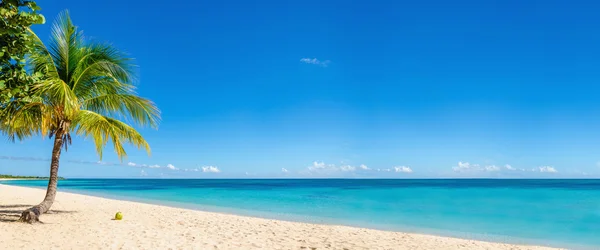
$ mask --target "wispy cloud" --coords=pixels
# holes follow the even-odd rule
[[[316,65],[323,67],[327,67],[331,62],[330,60],[326,60],[322,61],[316,58],[303,58],[299,60],[301,61],[300,62],[307,64],[311,64]]]
[[[344,176],[350,175],[355,176],[362,176],[360,175],[372,176],[376,173],[373,172],[384,172],[410,174],[414,172],[412,168],[407,166],[397,166],[389,168],[379,168],[373,169],[364,164],[357,165],[342,164],[338,165],[334,164],[330,164],[320,161],[314,161],[311,165],[306,168],[306,171],[302,171],[299,173],[303,174],[320,176],[335,176],[339,175]]]
[[[496,171],[500,171],[500,168],[494,165],[491,165],[483,167],[485,168],[485,171],[492,172]]]
[[[549,166],[543,166],[538,168],[540,172],[551,173],[555,173],[559,172],[553,167]]]
[[[314,161],[311,166],[308,166],[307,169],[310,173],[325,173],[346,172],[355,172],[359,170],[363,171],[372,170],[363,164],[359,165],[358,167],[346,164],[345,164],[338,166],[335,164],[327,164],[323,162]]]
[[[398,166],[394,167],[395,172],[408,173],[412,173],[413,171],[410,167],[404,166]]]
[[[177,168],[173,165],[172,164],[168,164],[166,167],[167,169],[174,170],[179,170],[179,168]]]
[[[314,161],[312,165],[308,167],[308,170],[312,172],[327,170],[337,170],[336,166],[333,164],[327,164],[327,166],[324,162],[320,162]]]
[[[356,167],[348,165],[344,165],[339,167],[340,171],[347,172],[352,172],[356,170]]]
[[[46,158],[30,157],[25,157],[7,156],[0,156],[0,159],[4,160],[8,160],[25,161],[49,161],[51,160]]]
[[[140,176],[143,177],[147,176],[147,173],[143,170],[140,171]]]
[[[471,172],[469,173],[478,172],[496,172],[501,170],[501,168],[495,165],[490,165],[482,166],[478,164],[474,164],[467,162],[459,162],[456,166],[452,167],[452,171],[460,173],[465,172]],[[509,165],[505,165],[505,168],[511,170],[515,170]]]
[[[499,167],[495,165],[490,165],[482,166],[478,164],[474,164],[467,162],[459,162],[456,166],[452,167],[452,170],[457,173],[464,174],[468,176],[502,176],[517,177],[530,176],[534,173],[558,173],[557,169],[551,166],[543,166],[532,168],[517,168],[507,164],[502,167]]]
[[[468,162],[459,162],[458,165],[452,168],[454,172],[462,172],[472,170],[481,170],[480,166],[477,164],[472,164]]]
[[[136,168],[149,169],[166,169],[174,171],[197,172],[203,171],[201,172],[218,173],[222,171],[216,167],[210,166],[202,167],[201,170],[197,168],[191,169],[181,169],[176,167],[172,164],[169,164],[164,167],[157,164],[151,165],[132,162],[122,163],[112,163],[100,161],[95,161],[73,160],[64,160],[67,162],[79,164],[99,165],[104,166],[123,166]],[[6,156],[0,156],[0,160],[6,160],[29,161],[50,161],[49,159],[32,157]]]
[[[288,173],[289,171],[285,168],[283,168],[280,170],[284,173]]]
[[[202,168],[202,172],[209,173],[220,173],[221,171],[220,169],[214,166],[203,166]]]

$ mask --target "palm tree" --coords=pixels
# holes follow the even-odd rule
[[[48,136],[54,139],[50,169],[50,176],[46,196],[41,203],[24,211],[21,216],[20,221],[32,223],[38,221],[40,215],[48,211],[54,202],[57,189],[59,163],[62,147],[66,150],[71,141],[71,134],[87,137],[94,141],[98,155],[102,159],[103,149],[110,140],[114,149],[121,160],[126,156],[123,145],[128,143],[144,149],[150,154],[150,147],[138,131],[123,121],[129,122],[141,126],[157,127],[160,120],[160,112],[152,101],[137,96],[135,91],[131,60],[109,44],[86,42],[82,33],[72,22],[67,11],[60,14],[52,28],[51,38],[47,47],[39,40],[35,53],[31,57],[32,72],[42,76],[42,80],[33,87],[34,97],[13,101],[7,105],[0,119],[0,128],[12,140],[19,140],[36,135]]]

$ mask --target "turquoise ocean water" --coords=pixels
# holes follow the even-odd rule
[[[233,180],[197,179],[192,180],[142,179],[72,179],[59,181],[59,190],[129,200],[187,208],[304,222],[348,225],[387,230],[422,233],[511,243],[544,245],[580,249],[600,249],[600,180],[508,180],[486,179],[411,180],[337,179],[263,179],[251,180],[237,179]],[[47,181],[9,181],[5,184],[43,188],[47,185]]]

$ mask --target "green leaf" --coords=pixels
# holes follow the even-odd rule
[[[4,80],[0,80],[0,89],[4,89],[6,86],[5,85],[5,81]]]
[[[45,22],[45,18],[42,14],[38,14],[38,16],[36,20],[35,24],[44,24]]]
[[[29,6],[32,10],[37,11],[41,10],[41,9],[36,3],[32,1],[33,2],[28,2]]]

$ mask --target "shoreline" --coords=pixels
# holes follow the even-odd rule
[[[301,223],[330,226],[342,226],[354,228],[400,233],[424,235],[457,239],[479,241],[504,244],[526,246],[537,246],[555,248],[564,248],[587,249],[587,246],[575,246],[571,244],[562,244],[559,242],[550,243],[544,240],[538,240],[500,235],[444,230],[440,230],[412,227],[404,227],[384,226],[372,224],[368,225],[344,222],[339,220],[329,219],[318,217],[308,217],[297,215],[265,212],[235,208],[204,205],[195,205],[188,203],[150,199],[112,194],[90,191],[64,189],[60,192],[66,193],[100,198],[118,201],[132,202],[166,207],[227,215],[238,216],[269,220],[275,220],[296,223]],[[45,186],[32,186],[24,188],[30,188],[45,191]],[[4,183],[0,182],[0,185],[12,185],[9,183]],[[14,185],[18,187],[24,186]]]
[[[115,242],[124,243],[119,248],[129,249],[172,248],[177,249],[186,248],[201,249],[217,247],[223,249],[254,249],[258,248],[269,249],[344,249],[536,249],[557,249],[548,247],[501,243],[413,233],[408,233],[326,224],[317,224],[251,217],[226,213],[212,212],[122,200],[118,200],[65,192],[58,192],[56,201],[50,213],[41,216],[42,224],[33,226],[20,223],[10,223],[21,210],[40,201],[44,197],[45,190],[0,184],[0,207],[5,208],[0,214],[0,224],[8,228],[9,235],[0,235],[0,244],[12,249],[27,248],[60,242],[60,248],[116,248]],[[53,230],[46,230],[40,233],[47,236],[43,240],[37,239],[29,245],[22,240],[22,236],[51,226]],[[72,232],[81,233],[91,231],[81,235],[82,239],[89,238],[89,241],[72,241],[70,237],[61,236]],[[124,221],[110,220],[118,210],[124,213]],[[95,239],[103,235],[109,236]],[[122,236],[128,235],[134,238]]]

